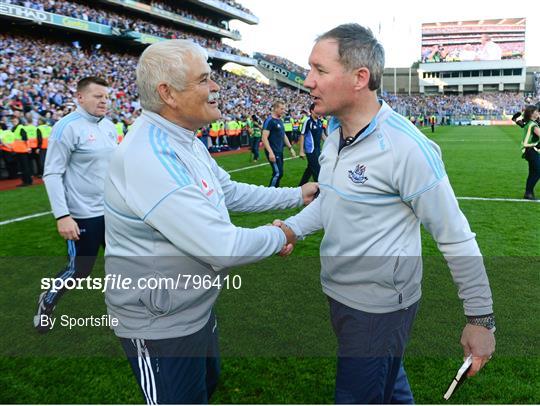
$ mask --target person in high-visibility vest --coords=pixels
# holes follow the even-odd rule
[[[524,125],[523,130],[523,138],[521,144],[522,157],[528,162],[528,168],[529,170],[525,190],[524,199],[536,201],[537,199],[534,193],[534,189],[540,178],[540,128],[538,124],[538,121],[540,117],[538,106],[532,105],[527,105],[523,113],[523,121]]]
[[[294,120],[291,115],[290,109],[283,119],[285,133],[291,144],[295,142],[293,135],[293,120]]]
[[[43,172],[43,168],[39,153],[37,131],[37,127],[30,123],[24,126],[27,136],[29,145],[31,149],[29,156],[29,162],[31,170],[31,173],[37,175],[37,177],[42,177]]]
[[[220,127],[219,122],[215,121],[210,124],[210,130],[209,134],[211,139],[212,145],[217,146],[219,146],[219,131]]]
[[[16,155],[22,183],[16,186],[18,187],[23,187],[32,185],[32,173],[30,163],[30,155],[31,151],[25,126],[22,125],[18,117],[14,117],[12,120],[13,126],[12,130],[15,136],[13,144],[13,149]]]
[[[116,129],[117,135],[117,142],[118,144],[121,143],[124,137],[124,123],[116,118],[113,118],[113,123]]]
[[[0,132],[0,153],[4,160],[8,174],[8,179],[16,179],[18,175],[18,169],[17,158],[13,148],[15,137],[14,133],[3,124],[2,125],[5,129]]]
[[[39,119],[39,124],[37,128],[37,133],[39,156],[42,169],[45,162],[48,145],[49,138],[52,131],[52,126],[48,125],[46,120],[42,118]],[[40,174],[43,175],[43,172]]]
[[[429,121],[430,119],[431,132],[433,133],[435,132],[435,128],[436,122],[437,120],[435,115],[431,115]]]
[[[228,140],[225,134],[225,124],[223,120],[218,120],[219,126],[219,134],[218,145],[228,145]]]
[[[248,131],[250,138],[250,143],[251,151],[253,158],[253,162],[257,162],[259,158],[259,148],[261,140],[262,132],[262,123],[260,118],[254,114],[249,118],[247,120]]]

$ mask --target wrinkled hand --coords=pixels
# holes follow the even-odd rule
[[[463,330],[461,338],[461,344],[463,347],[465,358],[472,354],[473,358],[472,364],[467,375],[470,377],[475,375],[490,359],[495,349],[495,338],[493,333],[484,327],[470,324],[466,324]]]
[[[283,257],[288,256],[291,254],[297,241],[295,233],[282,221],[277,219],[273,221],[272,225],[281,228],[287,237],[287,242],[282,249],[278,254]],[[289,234],[290,232],[291,239],[289,239]]]
[[[318,183],[314,182],[310,182],[301,186],[304,205],[306,206],[312,202],[315,198],[315,197],[319,190],[319,186]]]
[[[66,240],[73,240],[78,241],[79,239],[80,231],[78,225],[72,217],[68,216],[57,220],[57,228],[60,235]]]

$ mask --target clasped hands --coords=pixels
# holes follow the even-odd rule
[[[277,219],[273,221],[272,225],[280,228],[284,233],[287,239],[286,243],[282,249],[279,253],[280,256],[287,256],[291,254],[297,241],[297,238],[293,230],[288,227],[282,220]],[[312,182],[304,184],[301,188],[302,190],[302,196],[305,207],[312,202],[315,198],[319,190],[318,183]]]

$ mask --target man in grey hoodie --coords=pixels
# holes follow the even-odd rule
[[[333,115],[341,123],[332,130],[320,155],[319,198],[297,215],[275,225],[287,224],[300,239],[320,229],[325,232],[321,245],[321,281],[324,293],[328,296],[333,327],[338,340],[338,360],[335,397],[337,403],[414,403],[402,362],[403,355],[420,299],[422,270],[420,224],[424,225],[436,241],[447,262],[463,303],[467,322],[461,340],[465,356],[474,356],[469,375],[477,373],[489,359],[495,348],[493,308],[490,287],[475,236],[459,207],[445,171],[439,147],[377,97],[384,68],[384,49],[369,30],[354,23],[336,27],[318,38],[309,58],[311,69],[303,84],[311,91],[317,115]],[[290,254],[292,245],[282,250],[282,255]]]

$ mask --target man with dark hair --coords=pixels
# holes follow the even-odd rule
[[[108,84],[104,79],[96,77],[87,77],[80,80],[77,85],[77,109],[60,120],[55,124],[48,142],[48,150],[45,161],[44,180],[49,199],[60,236],[67,241],[69,264],[55,277],[64,280],[70,278],[85,278],[90,274],[100,247],[105,246],[104,213],[104,181],[110,157],[117,144],[116,130],[112,122],[105,118],[108,107]],[[38,301],[38,309],[34,319],[34,326],[40,332],[48,332],[52,326],[51,315],[65,289],[41,292]]]
[[[284,164],[283,149],[285,144],[288,147],[292,156],[296,158],[296,154],[290,142],[286,135],[283,121],[280,119],[286,109],[284,103],[280,101],[273,102],[271,115],[265,121],[263,125],[262,138],[266,156],[272,168],[272,175],[269,186],[272,187],[279,187],[281,178],[283,177]]]
[[[315,182],[318,182],[320,167],[318,160],[321,152],[321,140],[326,140],[326,131],[323,127],[322,119],[314,112],[315,104],[310,104],[310,117],[305,121],[301,131],[300,142],[300,150],[299,155],[301,159],[307,158],[307,167],[304,172],[299,184],[301,186],[309,181],[312,176]]]
[[[474,357],[468,376],[476,374],[488,361],[495,348],[494,323],[491,291],[480,251],[467,221],[460,209],[444,169],[440,149],[405,118],[376,97],[384,68],[384,50],[370,30],[357,24],[346,24],[335,28],[318,38],[309,59],[311,69],[304,82],[314,100],[316,114],[335,116],[340,125],[329,135],[320,158],[320,195],[310,206],[285,221],[299,239],[320,229],[325,232],[321,245],[321,283],[329,301],[332,325],[338,341],[338,356],[335,397],[337,403],[414,403],[402,361],[421,296],[422,262],[420,224],[430,232],[446,260],[463,301],[466,322],[461,339],[464,355]],[[292,251],[292,244],[281,252],[285,256]]]

